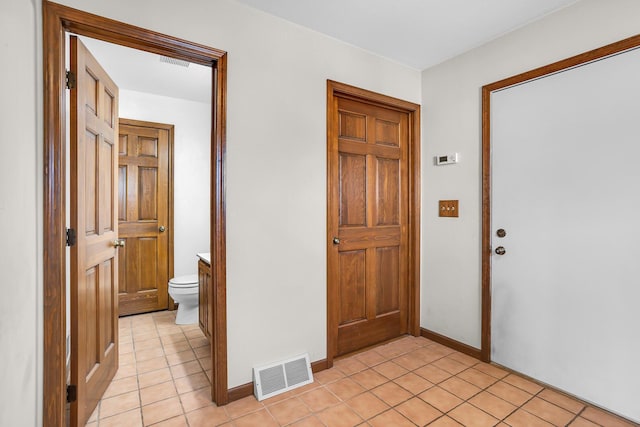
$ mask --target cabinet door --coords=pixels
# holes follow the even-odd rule
[[[210,339],[210,331],[208,325],[209,325],[208,292],[210,284],[210,266],[200,260],[198,264],[199,286],[199,326],[206,337]]]

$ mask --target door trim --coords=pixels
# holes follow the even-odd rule
[[[640,47],[640,34],[632,37],[598,48],[492,83],[482,87],[482,241],[481,245],[482,263],[482,284],[481,359],[486,362],[491,362],[491,305],[492,301],[491,288],[491,258],[492,254],[491,237],[491,157],[490,98],[492,92],[511,86],[559,72],[591,62],[635,48]]]
[[[188,61],[212,67],[212,105],[214,109],[212,117],[211,154],[211,246],[212,262],[216,267],[212,273],[212,299],[215,316],[211,344],[213,362],[212,399],[220,405],[228,403],[227,374],[226,287],[225,169],[226,145],[226,98],[227,52],[155,32],[43,0],[43,77],[44,81],[43,110],[44,131],[43,230],[43,423],[48,426],[64,426],[66,403],[66,297],[65,249],[66,239],[65,190],[66,186],[65,167],[65,108],[67,95],[65,87],[65,33],[70,32],[133,48]]]
[[[420,336],[420,301],[419,297],[420,285],[420,187],[421,183],[420,166],[420,105],[327,79],[327,227],[326,244],[328,260],[333,249],[332,237],[336,235],[329,213],[333,207],[337,206],[337,201],[332,199],[330,188],[334,188],[338,184],[329,169],[329,161],[331,154],[331,148],[337,139],[335,132],[338,114],[337,103],[338,97],[350,99],[394,109],[408,114],[409,118],[408,159],[408,249],[408,332],[415,336]],[[327,260],[327,364],[329,368],[333,366],[333,359],[337,353],[338,308],[333,293],[332,278],[337,274]]]
[[[168,208],[167,231],[168,237],[167,241],[168,263],[168,278],[171,279],[174,275],[174,183],[174,130],[175,126],[172,124],[159,123],[119,117],[119,123],[131,126],[144,127],[167,130],[169,136],[168,143],[168,191],[167,202]],[[169,294],[168,297],[168,310],[175,310],[175,303]]]

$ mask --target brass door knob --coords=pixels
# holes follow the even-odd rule
[[[114,247],[118,248],[119,247],[124,247],[125,245],[125,241],[120,239],[117,239],[112,242]]]
[[[338,237],[334,237],[333,240],[333,244],[336,245],[340,244],[340,239]]]
[[[495,250],[495,253],[498,255],[504,255],[506,253],[506,249],[502,246],[498,246]]]
[[[166,229],[165,226],[161,225],[160,227],[159,225],[159,232],[165,232]]]

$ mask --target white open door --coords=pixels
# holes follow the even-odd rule
[[[492,281],[491,358],[495,362],[542,381],[635,421],[640,421],[640,151],[640,50],[635,50],[496,92],[491,95],[492,199]],[[499,246],[505,249],[503,256],[494,253]],[[498,229],[503,229],[507,235],[499,238]]]

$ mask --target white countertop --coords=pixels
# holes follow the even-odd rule
[[[210,265],[211,263],[210,261],[211,255],[208,251],[207,253],[197,253],[197,256],[202,260],[208,264]]]

